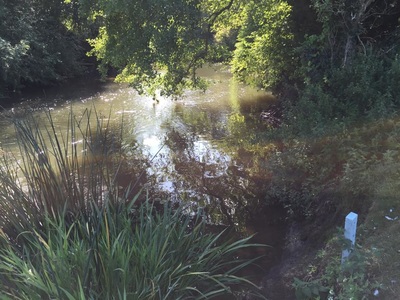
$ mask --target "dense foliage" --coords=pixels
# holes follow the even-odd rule
[[[56,0],[40,0],[30,1],[20,0],[16,1],[6,0],[0,0],[0,7],[0,95],[5,93],[6,89],[17,91],[25,86],[53,84],[64,79],[76,76],[81,73],[82,69],[80,62],[84,55],[81,40],[77,34],[68,27],[71,23],[70,15],[72,7],[62,1]]]
[[[178,94],[186,87],[199,87],[202,83],[196,75],[196,69],[202,66],[204,62],[216,56],[218,50],[214,50],[212,27],[216,20],[223,12],[231,7],[234,1],[220,1],[216,2],[195,0],[160,1],[130,2],[120,2],[96,1],[88,13],[94,16],[101,24],[98,36],[90,41],[93,48],[92,52],[100,61],[100,67],[104,75],[109,66],[116,68],[119,74],[117,80],[129,82],[140,92],[148,92],[154,94],[156,89],[161,89],[161,93],[169,95]]]
[[[79,73],[83,52],[82,43],[86,38],[92,47],[89,53],[98,59],[101,72],[105,76],[111,69],[115,72],[117,80],[128,82],[139,91],[155,94],[177,95],[186,87],[204,87],[203,83],[196,75],[196,69],[209,62],[226,61],[230,63],[237,78],[247,83],[272,90],[284,100],[286,123],[293,125],[303,132],[313,132],[320,128],[332,126],[332,121],[345,122],[365,116],[382,116],[398,106],[396,81],[399,75],[397,64],[400,6],[395,0],[376,1],[368,0],[352,1],[314,0],[293,1],[289,0],[226,0],[217,2],[208,0],[144,1],[85,1],[38,0],[31,2],[1,0],[0,11],[4,25],[0,30],[1,73],[0,84],[3,88],[17,89],[26,84],[47,84]],[[304,122],[306,114],[312,122]]]
[[[297,97],[286,99],[288,109],[287,122],[297,129],[296,133],[314,133],[321,134],[325,129],[346,126],[366,117],[382,117],[394,112],[399,107],[398,88],[396,83],[400,77],[398,64],[399,34],[399,26],[400,7],[396,1],[370,1],[366,0],[357,2],[339,1],[311,1],[318,16],[317,20],[322,26],[321,33],[308,36],[299,46],[296,51],[301,59],[301,63],[298,72]]]
[[[243,81],[263,88],[278,86],[281,78],[286,77],[295,70],[295,59],[292,52],[294,36],[292,32],[291,7],[286,1],[277,0],[251,1],[201,1],[178,1],[168,2],[158,1],[113,3],[98,1],[87,13],[96,18],[101,25],[98,36],[91,40],[92,52],[101,62],[100,66],[104,75],[110,66],[117,68],[119,74],[117,79],[131,83],[138,91],[154,93],[156,88],[168,95],[179,93],[186,87],[202,87],[202,83],[196,76],[196,69],[208,62],[230,60],[235,74]]]
[[[232,62],[233,71],[239,78],[247,83],[263,87],[273,87],[277,86],[282,78],[294,71],[294,59],[289,49],[293,48],[293,42],[294,36],[290,29],[290,20],[291,6],[285,1],[250,1],[244,8],[242,14],[239,34]]]

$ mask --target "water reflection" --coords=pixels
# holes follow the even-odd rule
[[[263,181],[267,175],[257,162],[263,160],[257,153],[244,150],[244,143],[257,143],[257,134],[265,130],[267,125],[260,120],[259,115],[273,100],[271,95],[242,85],[233,80],[226,69],[218,68],[217,70],[203,69],[200,74],[211,80],[208,91],[188,91],[182,98],[175,101],[161,98],[158,103],[147,97],[138,95],[128,87],[111,83],[102,84],[100,92],[88,93],[86,86],[69,89],[64,94],[59,91],[46,93],[46,98],[25,102],[24,107],[15,107],[14,111],[21,110],[34,115],[40,120],[43,116],[43,102],[50,108],[54,123],[61,132],[68,129],[68,115],[71,108],[78,119],[86,112],[94,107],[98,115],[122,132],[123,138],[121,145],[127,156],[133,160],[138,157],[147,159],[145,170],[145,178],[152,183],[156,196],[160,198],[167,195],[176,201],[187,203],[190,210],[195,211],[199,206],[205,210],[210,223],[221,226],[233,226],[246,236],[249,232],[259,232],[260,242],[271,244],[277,247],[268,250],[268,257],[275,259],[279,252],[279,243],[283,242],[282,238],[277,239],[276,235],[282,235],[284,228],[278,221],[282,214],[272,210],[260,212],[265,193]],[[15,151],[15,135],[11,126],[2,120],[0,126],[3,133],[0,146],[8,151]],[[120,178],[121,185],[126,184],[132,176],[127,175]],[[54,95],[54,102],[50,99]]]

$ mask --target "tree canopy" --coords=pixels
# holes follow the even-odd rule
[[[153,94],[178,95],[187,87],[204,87],[203,83],[196,74],[196,70],[206,63],[223,62],[230,64],[235,75],[241,81],[272,91],[281,96],[288,109],[287,116],[300,111],[315,111],[321,120],[341,118],[350,111],[356,116],[397,106],[396,85],[399,43],[399,29],[400,5],[397,0],[360,0],[356,1],[342,0],[163,0],[112,1],[106,0],[0,0],[0,17],[2,24],[0,31],[0,87],[16,90],[25,85],[36,84],[48,84],[79,74],[86,52],[97,58],[100,72],[105,76],[110,69],[116,74],[116,80],[130,83],[137,91]],[[372,99],[362,91],[373,86],[376,96]],[[349,75],[352,83],[346,91],[338,97],[338,86],[349,86]],[[377,77],[381,77],[379,87]]]
[[[38,84],[49,84],[67,78],[75,76],[81,72],[80,60],[82,56],[81,44],[73,30],[69,30],[66,22],[69,17],[68,4],[58,0],[0,0],[0,89],[6,89],[17,90],[27,85]]]
[[[112,1],[96,1],[88,12],[101,23],[98,36],[89,41],[93,48],[91,54],[95,55],[100,61],[100,68],[104,74],[109,66],[116,68],[119,74],[116,80],[128,82],[138,90],[154,92],[154,88],[161,88],[162,92],[168,95],[180,93],[184,87],[193,86],[198,87],[201,83],[194,72],[212,57],[215,44],[213,40],[213,27],[220,16],[232,7],[234,1],[214,1],[186,0]]]
[[[128,82],[141,92],[150,87],[153,92],[155,87],[161,89],[163,93],[169,95],[181,92],[184,87],[197,87],[202,84],[196,75],[196,70],[205,63],[232,58],[233,71],[244,81],[264,87],[276,84],[291,59],[289,51],[281,51],[293,47],[289,23],[291,8],[287,1],[275,0],[245,1],[241,0],[212,1],[208,0],[190,0],[162,1],[158,0],[142,1],[98,1],[87,12],[100,21],[99,35],[89,41],[93,48],[91,53],[99,59],[104,74],[110,65],[120,71],[117,80]]]

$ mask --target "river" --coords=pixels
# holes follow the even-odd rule
[[[263,205],[265,190],[263,183],[266,175],[263,169],[262,155],[246,150],[248,143],[257,145],[257,139],[268,126],[260,118],[260,112],[274,101],[273,95],[240,84],[233,79],[228,69],[218,66],[201,70],[199,74],[210,81],[207,91],[186,91],[183,96],[175,100],[160,97],[155,101],[149,97],[138,95],[132,88],[111,82],[100,83],[78,82],[62,88],[53,88],[28,97],[20,105],[8,110],[16,113],[29,107],[30,112],[41,119],[49,109],[55,123],[60,130],[67,130],[70,110],[78,115],[95,107],[97,114],[108,117],[111,125],[123,121],[125,143],[135,146],[136,151],[147,160],[145,171],[146,177],[158,193],[175,201],[184,202],[193,208],[202,207],[207,213],[209,223],[218,228],[232,227],[242,236],[257,233],[253,241],[263,243],[272,247],[253,250],[257,252],[244,255],[253,256],[265,255],[260,264],[264,268],[257,271],[262,276],[270,267],[279,262],[285,236],[284,213],[278,208],[267,208]],[[14,129],[7,121],[1,120],[0,127],[2,134],[0,144],[3,149],[18,153]]]

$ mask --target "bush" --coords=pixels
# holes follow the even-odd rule
[[[366,55],[362,54],[355,58],[352,64],[345,67],[332,67],[319,72],[317,78],[312,72],[317,72],[314,68],[304,69],[305,78],[304,86],[299,93],[298,100],[286,103],[285,124],[289,125],[295,134],[306,135],[310,134],[320,136],[328,132],[333,132],[348,128],[363,119],[373,120],[392,115],[399,107],[399,101],[398,97],[399,89],[397,82],[400,77],[400,73],[398,57],[384,57],[376,53],[370,53]]]

